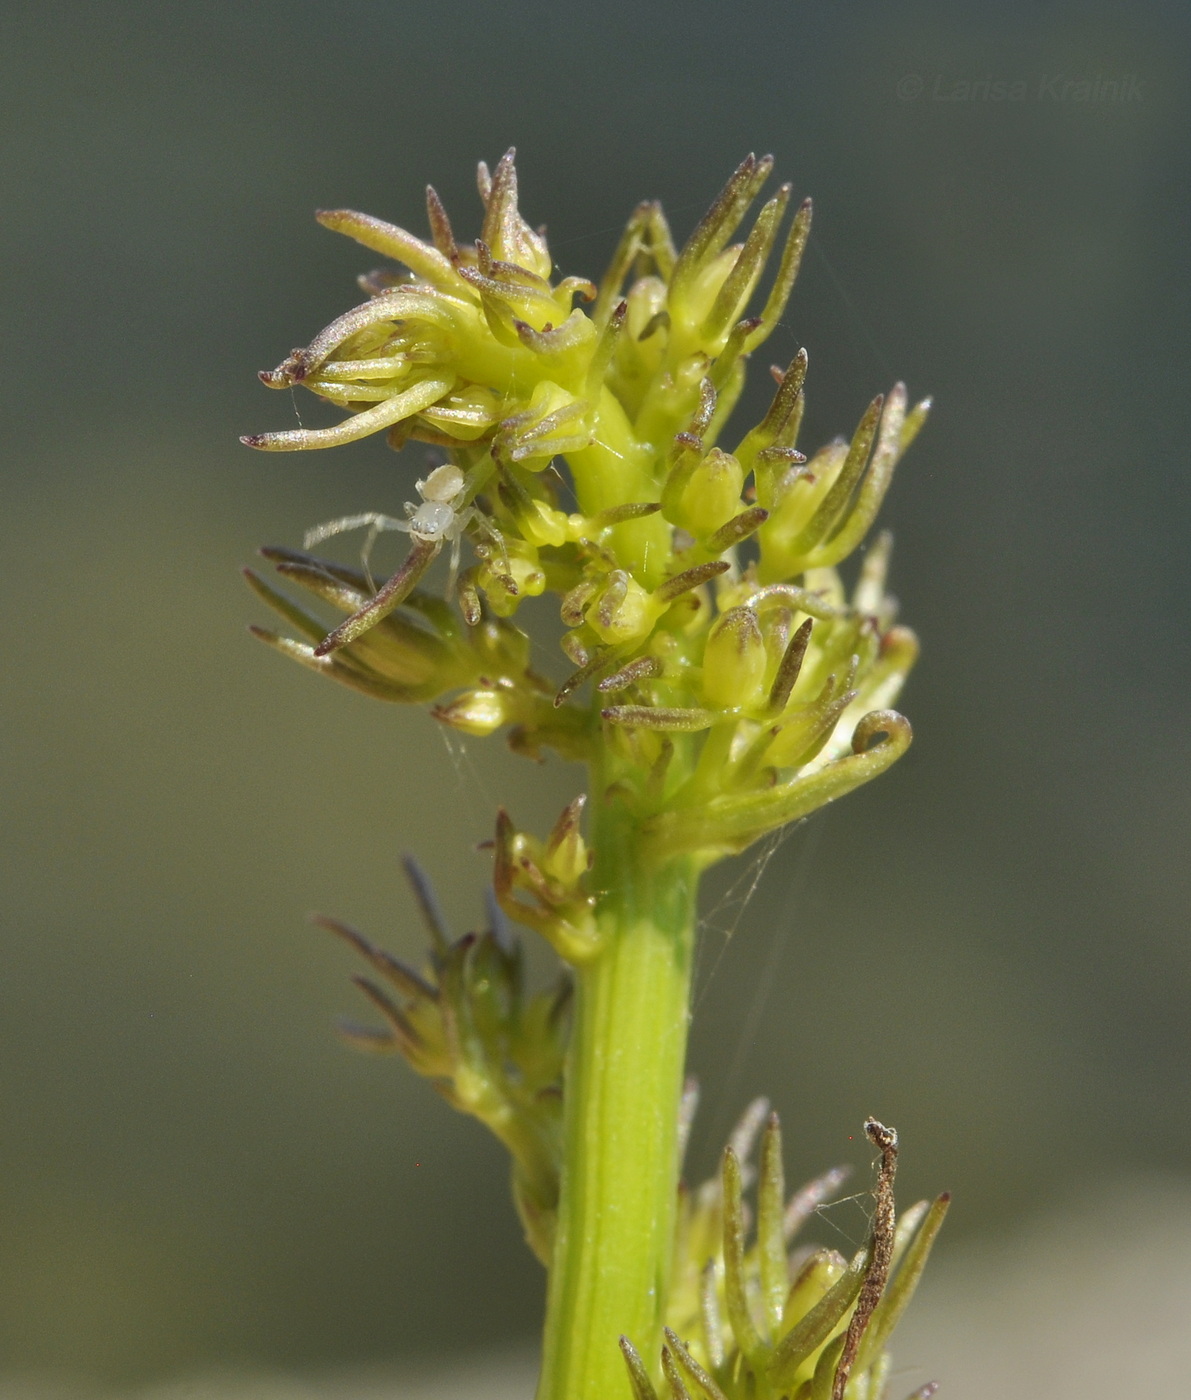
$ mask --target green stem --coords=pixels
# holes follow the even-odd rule
[[[576,1010],[566,1075],[563,1175],[549,1291],[539,1400],[618,1400],[631,1394],[618,1340],[625,1334],[650,1362],[659,1355],[673,1244],[678,1170],[677,1125],[687,1037],[697,875],[693,862],[683,859],[650,869],[641,858],[643,845],[633,820],[619,803],[606,801],[596,785],[594,889],[602,891],[596,917],[607,942],[597,958],[578,970]]]

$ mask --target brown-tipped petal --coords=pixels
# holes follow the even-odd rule
[[[660,502],[641,502],[639,503],[628,503],[603,510],[589,518],[589,525],[594,532],[631,520],[643,518],[656,513],[662,509]]]
[[[697,732],[711,727],[715,719],[714,711],[695,708],[639,706],[613,706],[601,709],[601,717],[608,722],[625,727],[674,732]]]
[[[813,562],[817,565],[834,563],[847,557],[861,542],[874,520],[891,483],[895,468],[902,454],[901,439],[905,416],[906,391],[903,384],[897,383],[886,399],[870,464],[850,509],[844,511],[820,548],[815,551]]]
[[[656,657],[647,656],[635,659],[598,683],[597,688],[601,693],[614,693],[628,688],[639,681],[656,677],[662,674],[664,669],[662,662]]]
[[[869,464],[870,452],[885,399],[879,394],[872,401],[866,410],[853,436],[843,463],[834,482],[808,522],[792,543],[791,549],[794,554],[801,555],[809,552],[830,534],[832,529],[844,514],[855,491]]]
[[[279,562],[276,571],[284,578],[300,585],[323,600],[339,608],[341,612],[351,614],[370,601],[371,591],[367,586],[355,587],[344,583],[317,565],[300,562]],[[326,631],[324,626],[318,639],[320,643]]]
[[[935,1239],[943,1223],[950,1204],[950,1193],[944,1193],[931,1203],[924,1220],[907,1251],[903,1261],[874,1314],[869,1334],[865,1337],[858,1360],[860,1366],[871,1364],[888,1340],[917,1287]]]
[[[690,236],[679,254],[671,279],[671,291],[682,285],[705,259],[721,249],[728,241],[746,207],[744,195],[756,170],[756,156],[750,152],[732,174]]]
[[[547,842],[547,853],[552,856],[564,843],[578,833],[582,817],[587,801],[587,795],[580,793],[564,809],[555,823]]]
[[[504,901],[512,890],[514,869],[513,864],[513,844],[516,834],[515,827],[508,812],[502,806],[497,813],[494,840],[492,844],[494,864],[493,883],[495,894],[502,907],[506,907]]]
[[[714,1260],[709,1260],[700,1277],[700,1319],[702,1324],[707,1355],[714,1369],[720,1369],[724,1360],[722,1325],[719,1307],[717,1285],[717,1272]]]
[[[685,287],[700,267],[725,247],[738,226],[747,208],[772,170],[773,158],[767,155],[759,160],[750,153],[732,175],[687,241],[677,259],[670,282],[672,303],[676,293]]]
[[[758,1096],[749,1103],[733,1128],[729,1140],[730,1147],[741,1164],[747,1164],[755,1146],[759,1134],[770,1112],[770,1102],[765,1096]]]
[[[313,642],[319,642],[325,634],[325,626],[318,618],[308,613],[276,590],[250,568],[243,568],[242,573],[249,587],[265,602]]]
[[[445,207],[433,186],[427,185],[426,191],[427,214],[435,247],[452,265],[458,261],[459,251]]]
[[[797,276],[811,226],[813,211],[812,200],[808,197],[803,202],[792,224],[773,285],[761,314],[761,326],[750,339],[747,349],[750,353],[765,341],[780,322]]]
[[[598,399],[606,373],[626,324],[628,306],[627,301],[621,300],[614,307],[598,339],[585,376],[585,395],[591,399]]]
[[[421,1040],[416,1031],[405,1015],[382,989],[369,979],[356,973],[351,980],[382,1014],[395,1031],[402,1048],[419,1046]]]
[[[506,234],[512,218],[516,216],[518,189],[515,162],[515,147],[510,147],[501,158],[492,174],[488,192],[485,198],[486,207],[481,236],[484,242],[491,248],[502,247],[502,235]]]
[[[761,425],[762,429],[774,440],[781,433],[795,409],[798,397],[803,390],[809,363],[808,351],[801,346],[788,368],[780,375],[778,390]]]
[[[400,1040],[391,1030],[363,1026],[344,1018],[338,1018],[335,1023],[336,1033],[354,1049],[371,1054],[391,1054],[400,1051]]]
[[[406,853],[401,859],[403,871],[416,901],[420,914],[433,943],[439,951],[445,950],[450,941],[450,931],[430,878],[416,858]]]
[[[768,702],[768,709],[773,714],[779,714],[786,706],[793,688],[799,676],[813,627],[813,619],[807,618],[792,636],[784,652],[772,685]]]
[[[572,628],[579,627],[583,622],[586,608],[599,588],[598,582],[590,578],[584,578],[563,596],[560,606],[560,618],[566,626]]]
[[[616,569],[610,574],[596,606],[596,611],[599,622],[606,629],[611,628],[618,612],[627,597],[630,577],[626,570]]]
[[[667,519],[674,523],[683,518],[680,514],[682,497],[693,475],[703,460],[703,442],[696,433],[681,433],[676,435],[666,465],[666,474],[661,493],[661,505]]]
[[[428,407],[449,392],[455,381],[453,377],[423,380],[369,408],[353,414],[339,424],[323,429],[295,429],[263,434],[246,435],[239,438],[243,444],[258,450],[283,451],[322,449],[352,442],[379,431]]]
[[[548,330],[538,331],[522,320],[515,319],[514,327],[522,343],[536,354],[547,357],[563,355],[582,345],[590,336],[590,319],[578,308],[561,325]]]
[[[265,386],[274,389],[284,389],[292,386],[303,378],[307,371],[305,347],[295,347],[287,358],[275,369],[258,371],[257,377]]]
[[[725,1295],[728,1319],[740,1349],[752,1364],[761,1352],[763,1343],[749,1308],[745,1268],[745,1223],[742,1196],[741,1163],[730,1145],[725,1149],[722,1168],[723,1215],[723,1247],[725,1278]]]
[[[867,1248],[856,1253],[845,1272],[820,1300],[778,1343],[771,1362],[770,1377],[775,1386],[789,1385],[804,1362],[828,1338],[851,1307],[860,1291],[869,1260],[869,1252]]]
[[[777,584],[767,586],[750,595],[744,604],[760,614],[773,607],[789,607],[805,613],[817,620],[830,621],[840,616],[840,610],[826,601],[821,593],[787,584]]]
[[[304,551],[282,546],[264,546],[257,549],[260,556],[279,566],[295,566],[293,570],[285,569],[285,575],[305,585],[306,579],[315,572],[339,581],[357,592],[366,594],[373,586],[363,571],[330,559],[319,558]]]
[[[677,1367],[670,1349],[664,1346],[661,1353],[662,1370],[666,1379],[672,1400],[693,1400]]]
[[[703,336],[709,339],[717,338],[742,310],[766,262],[791,193],[791,186],[787,184],[781,187],[777,196],[764,205],[731,271],[725,280],[701,328]]]
[[[319,656],[311,646],[277,634],[251,624],[248,629],[249,633],[275,650],[306,667],[373,698],[395,703],[411,703],[425,698],[417,689],[384,680],[371,671],[362,669],[350,662],[341,662],[338,658]]]
[[[608,315],[614,304],[618,301],[625,278],[642,247],[644,235],[649,226],[651,212],[653,205],[651,201],[642,201],[637,206],[628,220],[608,267],[601,282],[596,317],[597,321]]]
[[[675,1360],[682,1368],[705,1400],[727,1400],[723,1392],[708,1373],[700,1366],[684,1343],[673,1330],[667,1327],[664,1331],[668,1346]]]
[[[712,380],[707,376],[700,381],[698,406],[692,418],[688,431],[694,437],[702,439],[714,415],[718,397]]]
[[[902,453],[906,451],[926,421],[932,407],[932,399],[928,397],[920,401],[907,415],[902,427],[899,449]]]
[[[402,565],[383,586],[370,603],[347,619],[329,634],[315,650],[315,656],[326,656],[356,639],[399,606],[412,591],[441,548],[441,542],[415,539],[409,554]]]
[[[670,603],[687,591],[698,587],[725,572],[731,567],[729,562],[720,560],[697,565],[669,579],[656,589],[654,595],[659,602]]]
[[[614,664],[616,653],[613,648],[600,648],[593,653],[589,660],[585,663],[562,684],[555,696],[553,703],[556,708],[561,707],[570,694],[577,690],[591,678],[609,665]]]
[[[769,517],[769,511],[762,507],[757,506],[748,509],[727,522],[708,539],[707,548],[718,553],[725,551],[744,541],[763,525]]]
[[[619,1345],[626,1362],[635,1400],[657,1400],[656,1392],[641,1358],[627,1337],[620,1336]]]
[[[747,433],[736,450],[736,455],[746,467],[763,465],[771,473],[777,464],[763,454],[772,447],[792,448],[799,430],[804,402],[803,390],[808,364],[806,349],[801,349],[785,372],[774,370],[779,387],[763,420]],[[759,495],[767,488],[763,477],[758,480]],[[762,493],[762,500],[768,502],[769,496]],[[798,460],[805,460],[800,453]]]
[[[757,1247],[762,1307],[770,1338],[775,1339],[779,1331],[789,1284],[783,1227],[785,1197],[780,1124],[776,1113],[771,1113],[767,1121],[761,1144],[758,1190]]]
[[[415,971],[386,951],[373,943],[353,927],[328,916],[317,914],[311,916],[311,922],[318,927],[337,936],[362,956],[371,966],[388,980],[402,995],[411,1000],[424,999],[430,1001],[437,1001],[438,991]]]
[[[746,350],[748,339],[760,324],[759,318],[748,318],[739,321],[733,328],[723,349],[716,358],[709,377],[717,393],[722,392],[729,381],[732,372]]]
[[[867,550],[853,596],[853,606],[856,612],[869,616],[878,614],[884,601],[886,580],[893,542],[891,531],[882,530]]]
[[[400,262],[431,284],[455,291],[459,288],[458,276],[450,260],[439,248],[428,245],[405,230],[369,215],[349,210],[321,210],[316,212],[317,221],[327,228],[344,234],[374,251]]]

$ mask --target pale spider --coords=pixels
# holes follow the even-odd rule
[[[422,503],[405,502],[406,519],[402,520],[379,513],[372,512],[342,517],[319,525],[306,533],[303,545],[307,549],[332,536],[365,526],[369,527],[361,552],[364,571],[373,587],[369,562],[372,549],[379,534],[385,531],[399,531],[410,534],[414,539],[441,547],[443,541],[451,544],[448,595],[453,591],[460,561],[462,535],[471,522],[479,522],[503,552],[503,539],[496,527],[472,505],[459,506],[466,489],[465,474],[454,464],[444,464],[432,469],[426,478],[415,483]]]

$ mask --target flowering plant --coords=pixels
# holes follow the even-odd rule
[[[679,251],[657,202],[636,208],[601,283],[553,275],[545,237],[521,218],[513,152],[478,173],[484,223],[474,243],[459,242],[437,194],[427,190],[431,243],[365,214],[329,210],[319,220],[401,265],[360,279],[368,298],[260,378],[273,389],[301,385],[346,411],[338,426],[252,435],[243,441],[265,451],[325,448],[383,431],[394,448],[421,441],[445,452],[401,516],[348,516],[311,531],[306,548],[347,529],[407,532],[411,545],[402,566],[379,585],[362,570],[281,547],[262,551],[282,575],[340,612],[333,629],[250,571],[249,582],[301,638],[253,629],[280,652],[369,696],[431,705],[437,721],[476,736],[504,729],[514,750],[538,758],[546,749],[587,766],[588,784],[543,840],[496,816],[493,889],[500,912],[546,938],[564,964],[558,987],[531,995],[502,916],[487,933],[451,939],[420,870],[409,867],[431,932],[429,965],[416,972],[333,920],[326,924],[356,947],[376,975],[358,979],[385,1028],[346,1032],[366,1049],[398,1051],[451,1102],[487,1123],[513,1156],[513,1193],[530,1246],[550,1271],[540,1400],[652,1400],[663,1380],[674,1396],[874,1400],[886,1392],[888,1334],[913,1289],[946,1206],[945,1198],[893,1218],[896,1134],[873,1120],[865,1128],[882,1157],[871,1239],[850,1263],[830,1251],[786,1253],[797,1226],[840,1182],[834,1173],[784,1202],[777,1119],[763,1131],[754,1245],[742,1196],[750,1181],[749,1150],[764,1114],[750,1113],[725,1153],[722,1176],[694,1193],[679,1188],[681,1150],[694,1099],[683,1078],[698,880],[707,867],[879,775],[907,750],[912,732],[892,706],[918,651],[884,589],[891,539],[878,536],[848,591],[835,568],[864,542],[898,462],[928,414],[900,385],[869,403],[853,433],[806,457],[798,447],[807,354],[773,371],[777,387],[767,414],[728,450],[720,446],[749,362],[780,321],[811,229],[809,199],[794,213],[761,309],[749,312],[791,200],[789,184],[762,206],[742,244],[731,241],[770,173],[772,159],[746,158]],[[553,679],[537,673],[516,618],[524,603],[549,592],[559,598],[567,671]],[[446,597],[422,585],[444,547],[451,555]]]

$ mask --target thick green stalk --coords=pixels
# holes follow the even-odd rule
[[[655,869],[643,864],[640,834],[620,803],[597,800],[594,827],[596,862],[592,887],[601,892],[597,918],[607,943],[598,957],[578,971],[576,1011],[565,1081],[565,1140],[561,1196],[549,1289],[539,1400],[616,1400],[631,1394],[617,1339],[626,1334],[645,1356],[658,1356],[673,1246],[677,1177],[677,1124],[687,1039],[697,871],[686,858]]]

